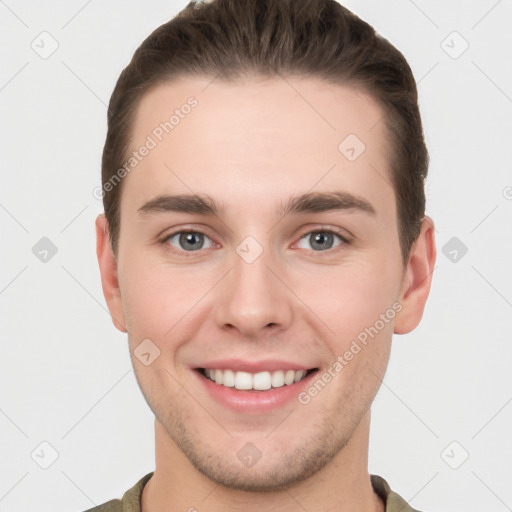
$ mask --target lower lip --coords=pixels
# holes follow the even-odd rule
[[[298,396],[309,384],[311,380],[318,370],[312,372],[299,382],[277,388],[272,388],[265,391],[258,391],[238,390],[233,387],[228,387],[217,384],[206,377],[199,371],[193,370],[212,397],[219,403],[236,412],[248,414],[252,413],[259,414],[277,409],[294,400],[298,400]]]

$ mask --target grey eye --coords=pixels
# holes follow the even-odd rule
[[[184,250],[189,252],[211,247],[211,240],[205,235],[203,233],[191,231],[183,231],[170,236],[168,239],[169,244],[178,249]]]
[[[317,251],[322,251],[327,250],[339,245],[343,242],[342,238],[338,235],[332,232],[328,231],[314,231],[309,233],[300,239],[299,243],[299,247],[305,249],[311,249]],[[336,244],[336,238],[339,241]]]

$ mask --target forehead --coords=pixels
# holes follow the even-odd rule
[[[383,117],[382,110],[372,96],[358,88],[301,76],[278,76],[270,78],[250,76],[231,81],[205,77],[182,77],[174,81],[157,85],[142,97],[137,107],[132,128],[134,135],[152,134],[155,130],[158,139],[158,127],[167,121],[171,121],[173,138],[195,134],[196,138],[203,136],[203,142],[220,140],[227,131],[233,136],[237,127],[244,126],[244,133],[237,133],[234,142],[246,142],[251,135],[259,142],[263,141],[257,136],[263,133],[269,146],[273,143],[267,136],[273,133],[277,136],[285,126],[294,138],[308,139],[313,143],[323,136],[337,148],[336,142],[350,132],[368,141],[370,131],[379,124]],[[193,120],[186,123],[180,122],[188,117]],[[374,135],[378,137],[380,132],[379,128]],[[232,143],[231,152],[237,147]],[[199,117],[200,123],[194,123]]]
[[[253,195],[260,191],[269,197],[287,192],[303,193],[316,186],[324,190],[341,185],[348,191],[359,193],[365,189],[370,196],[378,189],[390,188],[387,166],[386,133],[382,110],[373,97],[359,89],[302,76],[276,77],[271,78],[247,77],[231,82],[204,77],[186,77],[156,86],[142,98],[137,107],[133,122],[130,153],[146,146],[150,148],[127,176],[127,194],[131,200],[141,204],[157,193],[180,193],[201,192],[215,195],[220,193],[220,185],[227,195],[245,190]]]

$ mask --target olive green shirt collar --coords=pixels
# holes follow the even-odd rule
[[[112,500],[102,505],[90,509],[85,512],[141,512],[141,505],[140,505],[143,488],[153,474],[153,471],[138,481],[132,488],[126,491],[121,500],[118,499]],[[377,475],[370,475],[372,485],[374,490],[382,499],[386,505],[386,512],[419,512],[414,509],[400,496],[391,490],[389,485],[386,480]]]

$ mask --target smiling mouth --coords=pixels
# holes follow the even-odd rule
[[[221,386],[232,388],[243,391],[266,391],[272,389],[291,385],[301,381],[307,377],[311,373],[318,371],[318,367],[307,370],[290,370],[264,371],[256,373],[251,373],[243,371],[236,371],[229,369],[220,369],[198,368],[197,371],[204,377]]]

